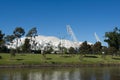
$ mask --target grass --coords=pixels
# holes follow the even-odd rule
[[[105,63],[120,63],[120,57],[113,57],[109,55],[108,55],[104,57],[103,57],[100,55],[88,55],[84,57],[80,57],[80,55],[75,55],[71,56],[64,54],[65,55],[52,54],[48,54],[46,55],[46,59],[42,56],[44,55],[38,54],[16,54],[16,55],[15,57],[11,57],[11,56],[12,55],[8,54],[1,53],[0,55],[2,58],[0,60],[0,65],[5,65],[5,64],[9,65],[10,63],[10,65],[17,64],[44,64],[42,63],[48,64],[52,64],[56,63],[56,64],[60,63],[63,64],[70,63],[75,64],[75,63],[79,64],[78,63],[86,64],[90,64]]]

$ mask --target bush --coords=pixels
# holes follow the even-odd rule
[[[0,59],[2,59],[2,56],[0,56]]]

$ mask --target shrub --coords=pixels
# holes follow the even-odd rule
[[[2,59],[2,56],[0,56],[0,59]]]

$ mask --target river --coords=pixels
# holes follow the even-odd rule
[[[0,80],[120,80],[120,67],[82,67],[78,68],[43,68],[37,69],[39,68],[35,69],[28,68],[20,69],[9,69],[3,68],[5,69],[0,69]]]

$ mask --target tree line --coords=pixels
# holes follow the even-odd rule
[[[22,27],[16,27],[13,31],[11,35],[5,35],[4,32],[3,33],[1,29],[0,32],[0,53],[14,53],[12,54],[19,53],[32,53],[33,50],[32,50],[34,47],[34,52],[39,53],[41,53],[41,49],[37,50],[35,49],[37,44],[33,38],[34,38],[39,35],[37,35],[37,31],[36,27],[34,27],[27,32],[25,36],[25,31]],[[105,31],[104,37],[105,37],[104,41],[108,43],[108,46],[102,46],[101,42],[96,42],[96,43],[91,45],[86,42],[88,41],[84,41],[79,47],[80,48],[75,49],[77,48],[70,47],[69,49],[64,48],[66,47],[60,47],[62,46],[58,45],[59,49],[63,52],[60,53],[73,54],[79,53],[82,54],[105,54],[116,55],[120,55],[120,29],[117,27],[115,27],[112,31],[106,32]],[[46,53],[52,53],[53,51],[52,45],[51,47],[50,44],[48,44],[45,51],[43,52]],[[21,46],[18,45],[19,42],[22,36],[24,36],[28,37],[30,38],[26,38],[23,45]],[[8,48],[6,45],[6,44],[13,45],[13,43],[14,39],[16,42],[16,46],[15,46],[16,48],[15,49],[11,48]],[[55,51],[54,53],[56,53]]]
[[[8,52],[13,51],[17,53],[21,51],[22,50],[24,52],[30,51],[28,50],[30,46],[30,40],[33,40],[31,39],[26,38],[25,40],[25,43],[21,46],[17,45],[19,44],[17,43],[21,41],[21,37],[24,36],[32,38],[33,37],[37,36],[37,31],[36,27],[34,27],[28,31],[28,32],[25,36],[25,30],[21,27],[17,27],[12,31],[14,32],[10,35],[5,35],[2,31],[1,29],[0,32],[0,51],[1,53],[5,53]],[[8,45],[13,45],[14,42],[12,41],[16,41],[16,44],[15,49],[11,48],[9,48],[5,45],[7,44]],[[32,41],[33,43],[35,42],[33,41]]]

